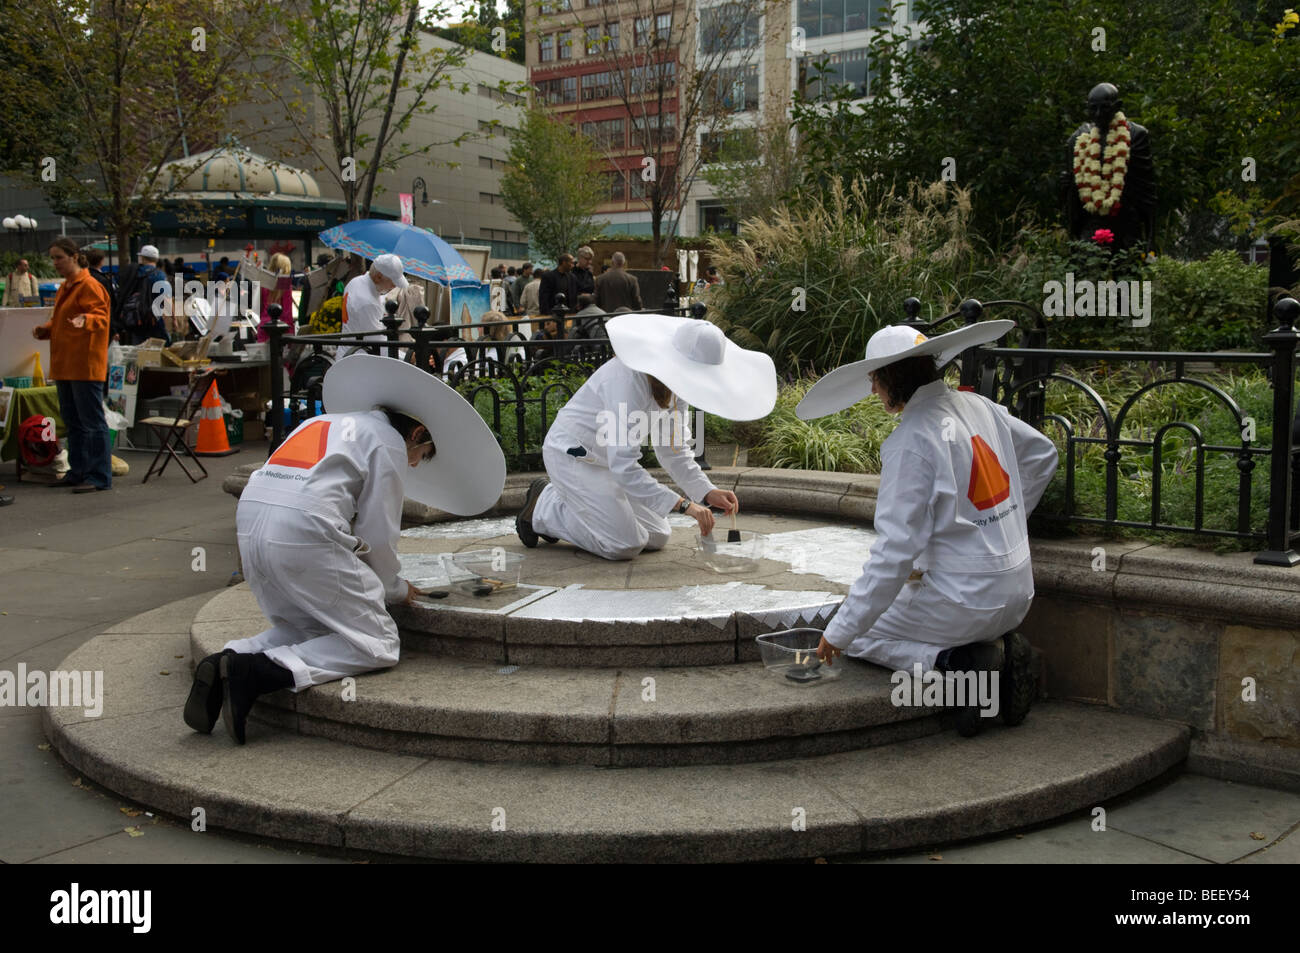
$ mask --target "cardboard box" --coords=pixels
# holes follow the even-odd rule
[[[140,346],[137,351],[136,358],[136,362],[139,367],[159,366],[163,366],[163,352],[162,348],[149,348],[144,346]]]

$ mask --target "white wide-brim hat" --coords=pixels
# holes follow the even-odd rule
[[[776,402],[777,384],[774,362],[767,354],[744,349],[727,339],[721,329],[706,320],[647,313],[626,313],[610,319],[605,326],[615,354],[631,369],[654,376],[688,405],[731,420],[744,421],[762,418],[771,412]]]
[[[879,367],[913,357],[936,355],[936,365],[941,368],[969,347],[992,342],[1003,336],[1016,326],[1014,321],[1003,319],[974,324],[934,337],[927,337],[914,328],[902,325],[885,327],[873,334],[867,345],[864,360],[839,367],[818,380],[796,407],[796,414],[801,420],[815,419],[844,410],[871,394],[873,386],[868,375]]]
[[[424,424],[437,446],[434,458],[414,468],[403,466],[402,475],[405,497],[456,515],[475,515],[490,509],[501,497],[506,475],[506,463],[498,442],[479,413],[461,395],[428,372],[397,359],[356,353],[335,363],[324,376],[322,399],[327,413],[354,413],[385,409],[404,414]]]

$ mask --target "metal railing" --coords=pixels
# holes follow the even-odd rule
[[[1017,308],[1034,319],[1028,327],[1021,327],[1018,347],[983,345],[967,349],[961,356],[961,386],[1006,406],[1015,416],[1042,429],[1049,421],[1065,435],[1065,513],[1035,513],[1039,518],[1051,521],[1136,528],[1265,542],[1267,549],[1254,556],[1257,563],[1291,567],[1300,562],[1293,545],[1300,533],[1300,455],[1295,448],[1292,422],[1295,409],[1296,350],[1300,337],[1295,325],[1300,316],[1300,303],[1286,297],[1273,307],[1278,327],[1262,336],[1271,351],[1255,353],[1161,352],[1047,349],[1047,325],[1038,309],[1024,302],[1000,301],[984,304],[969,298],[955,312],[928,324],[918,320],[920,302],[910,297],[904,305],[908,324],[928,333],[959,317],[968,325],[978,322],[992,308]],[[1211,394],[1233,417],[1242,436],[1239,445],[1210,445],[1194,422],[1172,419],[1155,430],[1150,440],[1122,437],[1126,420],[1144,394],[1175,385],[1197,387]],[[1273,392],[1271,444],[1256,446],[1248,417],[1232,397],[1215,384],[1188,375],[1188,364],[1250,364],[1267,369]],[[1174,430],[1188,432],[1195,444],[1193,524],[1183,525],[1162,521],[1162,454],[1165,435]],[[1093,387],[1069,373],[1060,373],[1061,366],[1103,361],[1109,363],[1173,364],[1173,372],[1140,386],[1113,415]],[[1204,521],[1206,453],[1235,455],[1238,478],[1235,529],[1206,529]],[[1119,519],[1120,466],[1125,450],[1148,449],[1152,456],[1151,519],[1140,521]],[[1083,516],[1076,513],[1076,447],[1104,446],[1105,472],[1105,517]],[[1102,432],[1100,436],[1075,433],[1075,422],[1046,410],[1047,383],[1056,382],[1079,389],[1095,409]],[[1262,531],[1251,526],[1252,475],[1259,457],[1269,458],[1268,522]]]
[[[567,401],[584,379],[614,354],[602,326],[611,315],[591,316],[600,319],[599,337],[532,340],[528,335],[514,338],[465,341],[451,337],[456,333],[501,328],[500,321],[460,325],[428,325],[429,311],[422,307],[414,309],[415,328],[402,329],[395,302],[387,302],[384,332],[287,335],[277,305],[268,306],[269,353],[273,370],[285,363],[286,353],[292,354],[289,391],[286,395],[281,374],[272,372],[269,455],[279,446],[288,431],[316,413],[325,373],[334,360],[325,354],[325,347],[348,347],[410,361],[445,380],[475,406],[487,401],[485,420],[502,445],[512,469],[542,469],[541,449],[560,395]],[[557,322],[561,330],[575,315],[567,313],[563,294],[559,296],[551,315],[509,317],[505,325],[518,335],[518,328]],[[706,309],[700,303],[688,309],[677,308],[676,289],[671,285],[661,313],[703,317]],[[696,412],[696,462],[705,470],[711,468],[704,454],[704,414]],[[452,349],[465,350],[466,362],[447,365]]]

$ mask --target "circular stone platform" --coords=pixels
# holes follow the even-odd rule
[[[767,554],[750,573],[719,573],[710,568],[697,550],[697,523],[686,516],[672,516],[673,536],[663,550],[618,563],[593,556],[564,542],[525,549],[515,535],[513,517],[441,523],[405,530],[400,545],[403,575],[423,586],[444,586],[447,578],[441,563],[444,554],[486,549],[525,555],[519,588],[480,598],[450,587],[451,596],[394,611],[406,646],[438,654],[516,664],[606,667],[624,665],[681,666],[714,665],[758,660],[755,635],[800,626],[823,628],[864,566],[875,535],[870,529],[822,520],[747,513],[738,526],[767,536]],[[725,522],[714,533],[725,539]]]
[[[745,470],[729,479],[749,509],[739,526],[773,535],[771,558],[748,576],[718,576],[696,557],[692,522],[678,519],[668,548],[623,564],[598,560],[563,544],[525,551],[513,534],[513,517],[439,523],[407,531],[401,545],[405,574],[417,577],[442,553],[493,547],[526,554],[521,590],[480,600],[460,595],[397,613],[403,640],[402,662],[388,671],[258,700],[245,748],[233,746],[219,726],[211,737],[194,734],[181,721],[190,673],[171,667],[187,646],[195,659],[267,625],[246,586],[220,592],[198,612],[172,619],[165,608],[131,619],[73,652],[61,668],[104,671],[109,691],[101,718],[52,707],[42,716],[54,749],[87,776],[147,806],[187,819],[201,805],[211,828],[404,856],[475,860],[727,861],[812,857],[913,847],[1005,831],[1095,806],[1175,767],[1187,757],[1187,728],[1083,705],[1041,702],[1017,729],[991,722],[976,740],[944,732],[944,710],[894,705],[888,671],[847,659],[839,680],[798,685],[770,676],[753,659],[756,633],[799,625],[822,628],[866,560],[872,534],[837,521],[869,518],[875,505],[871,478]],[[530,475],[512,476],[497,514],[519,504]],[[819,519],[752,514],[757,509],[821,514]]]

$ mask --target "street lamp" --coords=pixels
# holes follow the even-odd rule
[[[4,218],[2,223],[4,228],[11,231],[16,231],[18,235],[18,250],[21,254],[22,248],[22,240],[21,236],[24,230],[30,230],[34,232],[37,227],[37,221],[21,214],[16,216]]]
[[[463,224],[459,217],[459,212],[453,208],[453,210],[457,218],[458,223],[458,227],[460,230],[460,243],[465,245],[465,238],[463,230]],[[448,204],[436,199],[428,200],[430,204]]]

